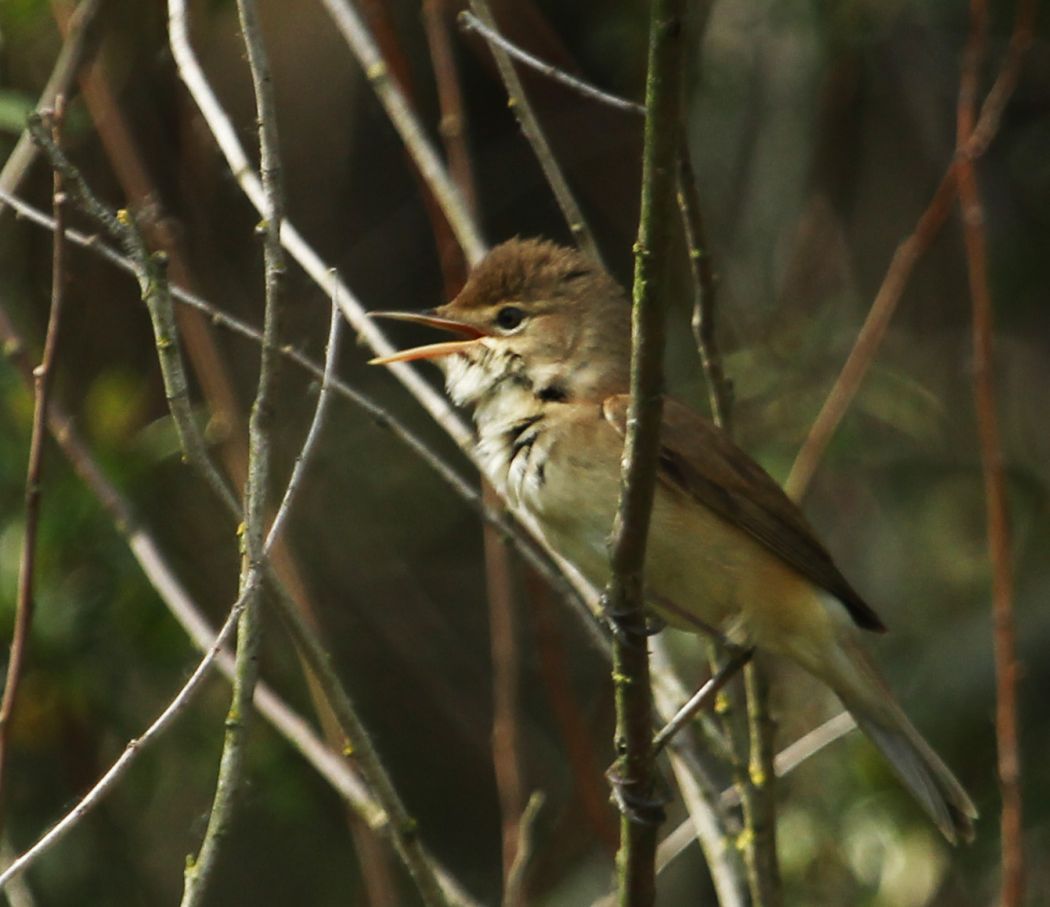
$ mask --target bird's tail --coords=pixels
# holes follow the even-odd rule
[[[977,816],[976,808],[957,779],[909,721],[864,651],[853,640],[844,640],[830,663],[826,662],[820,672],[856,720],[858,725],[883,754],[906,787],[950,842],[971,841],[974,835],[973,823]]]

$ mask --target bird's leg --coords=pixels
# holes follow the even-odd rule
[[[636,610],[621,611],[610,604],[607,596],[603,593],[601,600],[602,614],[611,633],[620,644],[633,646],[646,645],[647,637],[658,631],[653,631],[647,619],[644,615],[639,619]]]
[[[710,704],[718,693],[738,671],[742,669],[752,657],[754,653],[754,647],[742,647],[729,644],[730,657],[720,670],[704,684],[678,711],[675,715],[655,736],[652,747],[654,755],[658,754],[681,728],[692,719],[695,714]]]
[[[664,806],[670,799],[668,787],[661,774],[655,767],[652,775],[653,789],[649,792],[643,794],[633,788],[637,783],[626,780],[621,771],[622,755],[606,770],[605,775],[612,792],[612,797],[619,811],[635,824],[660,825],[666,820]]]

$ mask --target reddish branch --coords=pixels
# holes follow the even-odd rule
[[[978,83],[987,40],[987,9],[984,0],[971,0],[970,31],[963,57],[957,109],[958,189],[972,303],[973,359],[973,384],[986,503],[988,544],[992,571],[992,595],[996,673],[996,728],[998,747],[998,769],[1002,801],[1001,821],[1002,907],[1018,907],[1024,902],[1024,877],[1022,809],[1018,736],[1016,638],[1013,611],[1014,582],[1001,441],[995,397],[992,300],[989,286],[986,225],[974,158],[968,151],[975,129]]]
[[[53,202],[54,216],[51,300],[49,318],[41,362],[34,370],[34,407],[27,470],[25,498],[25,523],[17,589],[15,620],[3,699],[0,703],[0,811],[6,794],[6,767],[10,746],[11,730],[35,608],[34,583],[43,469],[43,446],[47,431],[47,416],[66,282],[66,251],[65,228],[67,202],[62,175],[56,170],[53,177]],[[56,144],[60,143],[64,104],[63,95],[56,96],[52,123],[52,135]]]
[[[947,218],[958,191],[958,170],[962,161],[975,159],[983,154],[997,133],[1003,112],[1016,86],[1023,58],[1031,44],[1036,10],[1036,0],[1020,0],[1010,43],[999,72],[981,107],[979,116],[940,182],[911,234],[898,246],[850,353],[797,456],[785,485],[788,494],[797,500],[803,497],[831,439],[852,402],[881,345],[884,334],[916,266],[937,237]]]

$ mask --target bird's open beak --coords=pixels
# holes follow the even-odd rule
[[[370,317],[411,322],[462,335],[467,339],[436,343],[403,350],[387,356],[374,358],[369,361],[369,365],[385,365],[394,363],[436,358],[468,350],[487,337],[488,333],[473,325],[455,319],[439,316],[429,312],[412,312],[381,311],[369,313]]]

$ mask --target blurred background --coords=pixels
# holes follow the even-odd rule
[[[718,315],[738,442],[781,481],[842,364],[898,243],[910,233],[951,160],[967,3],[928,0],[805,2],[722,0],[690,23],[689,136],[718,283]],[[855,733],[815,756],[782,781],[777,801],[787,904],[966,907],[995,903],[1000,882],[994,679],[984,504],[971,384],[970,294],[956,210],[909,282],[879,357],[818,472],[805,508],[845,572],[893,630],[875,643],[876,656],[911,717],[974,796],[982,815],[973,847],[951,850],[904,793],[873,749]],[[289,529],[286,565],[429,846],[483,903],[498,902],[501,883],[501,798],[493,767],[493,652],[479,519],[425,464],[358,410],[338,402]],[[47,447],[36,617],[12,745],[4,847],[23,850],[83,792],[170,699],[198,659],[95,499],[52,446]],[[1050,904],[1050,784],[1045,698],[1050,685],[1050,430],[1050,54],[1044,15],[996,139],[979,165],[995,305],[998,385],[1016,574],[1028,904]],[[464,277],[462,261],[361,71],[318,2],[260,2],[274,77],[290,219],[371,309],[422,309],[451,297]],[[227,311],[261,324],[262,256],[256,221],[178,77],[167,43],[164,4],[109,0],[97,15],[98,50],[68,111],[65,147],[110,207],[130,206],[150,222],[150,242],[172,253],[172,275]],[[55,393],[201,605],[218,624],[235,594],[238,557],[234,530],[204,485],[181,463],[158,372],[150,325],[133,281],[87,252],[73,250]],[[516,676],[517,798],[542,790],[527,891],[529,904],[586,905],[610,887],[617,824],[602,772],[612,758],[609,671],[572,614],[540,581],[517,569],[513,635],[496,639]],[[142,905],[176,901],[186,854],[196,850],[211,801],[229,689],[220,678],[81,827],[27,875],[29,904]],[[364,847],[339,798],[261,721],[251,734],[249,787],[210,902],[217,904],[415,904],[416,894],[384,851]],[[441,120],[427,27],[447,29],[464,90],[466,138],[476,177],[478,218],[488,242],[536,234],[568,242],[569,234],[513,117],[485,43],[456,29],[457,1],[365,0],[359,6],[435,142]],[[614,274],[629,280],[640,170],[641,121],[525,72],[525,85]],[[492,4],[504,33],[540,56],[634,100],[643,94],[648,6],[638,0],[501,0]],[[7,157],[55,62],[72,3],[6,0],[0,6],[0,156]],[[223,462],[236,463],[258,368],[254,344],[184,316],[200,419]],[[0,619],[6,636],[13,619],[32,400],[18,372],[0,359]],[[38,356],[50,300],[50,235],[7,211],[0,212],[0,305]],[[232,0],[191,3],[194,48],[247,149],[256,145],[251,85]],[[347,343],[339,373],[406,420],[465,474],[466,459],[385,371],[366,367],[367,350]],[[798,672],[770,662],[781,746],[836,712],[831,696]],[[668,385],[702,410],[708,400],[693,344],[684,255],[670,328]],[[297,368],[283,369],[276,482],[284,481],[309,420],[317,385]],[[329,301],[295,266],[288,277],[289,340],[320,360]],[[688,849],[660,878],[661,904],[715,903],[699,848]],[[309,715],[310,698],[282,628],[269,621],[262,674]],[[1015,5],[993,1],[982,97],[1007,48]],[[670,640],[683,677],[698,684],[707,671],[704,648],[682,636]],[[50,172],[37,161],[18,193],[49,209]],[[684,814],[675,799],[668,831]]]

